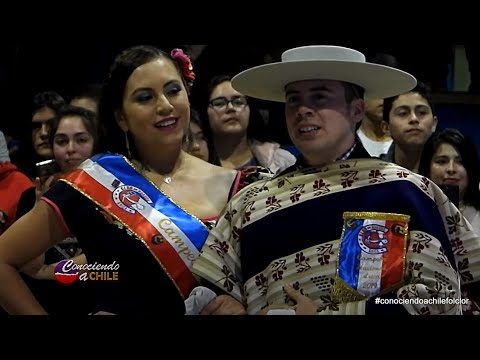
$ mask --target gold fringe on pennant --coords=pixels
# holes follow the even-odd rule
[[[355,302],[367,299],[367,298],[356,291],[351,287],[342,279],[337,275],[334,280],[334,283],[331,292],[332,297],[337,301],[341,303]]]

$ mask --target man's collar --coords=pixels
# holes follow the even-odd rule
[[[359,140],[356,138],[354,143],[353,144],[348,150],[335,160],[336,161],[341,161],[349,159],[356,147]],[[302,155],[298,158],[296,165],[296,168],[299,169],[310,167],[309,165],[306,165],[305,161]]]

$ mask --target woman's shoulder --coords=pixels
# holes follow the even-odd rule
[[[236,170],[226,168],[206,162],[206,161],[196,158],[192,159],[193,169],[196,174],[203,177],[204,176],[207,178],[215,177],[222,178],[232,178],[232,179],[236,176],[237,172]]]

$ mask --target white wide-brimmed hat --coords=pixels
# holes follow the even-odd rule
[[[285,102],[285,86],[291,83],[304,80],[335,80],[355,84],[365,89],[365,99],[381,99],[401,94],[409,91],[415,87],[417,83],[415,77],[403,71],[387,66],[366,62],[365,56],[359,51],[344,47],[323,45],[321,46],[311,46],[299,47],[288,50],[283,53],[281,62],[263,65],[251,68],[240,73],[232,79],[232,86],[243,95],[270,101]]]

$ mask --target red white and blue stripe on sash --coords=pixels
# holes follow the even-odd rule
[[[150,182],[136,171],[123,157],[113,154],[99,154],[86,161],[76,170],[64,177],[69,182],[100,204],[106,211],[125,224],[133,233],[137,234],[154,255],[173,280],[185,298],[196,284],[195,279],[190,270],[208,236],[208,230],[203,223],[180,208]]]

